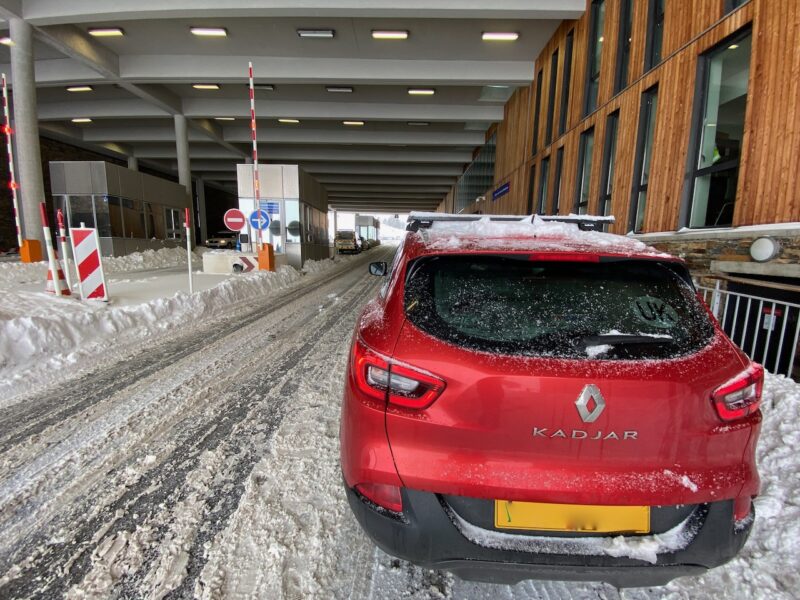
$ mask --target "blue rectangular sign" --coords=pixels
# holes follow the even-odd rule
[[[261,200],[259,203],[259,208],[266,211],[271,217],[278,217],[280,212],[280,206],[279,202],[273,201],[268,201]]]
[[[494,201],[510,192],[510,182],[507,182],[502,185],[493,191],[492,196],[492,200]]]

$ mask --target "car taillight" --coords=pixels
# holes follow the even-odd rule
[[[445,388],[445,382],[440,378],[410,366],[396,363],[372,350],[359,338],[356,338],[353,364],[355,379],[360,391],[373,398],[388,400],[389,404],[416,409],[422,409],[427,407],[439,397]]]
[[[711,396],[720,418],[726,421],[731,421],[743,418],[757,411],[761,401],[764,373],[763,366],[753,363],[746,370],[717,388]]]
[[[363,483],[355,486],[355,489],[363,496],[375,504],[394,512],[401,513],[403,509],[401,492],[399,487],[393,485],[377,483]]]

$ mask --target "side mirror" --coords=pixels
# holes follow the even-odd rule
[[[386,262],[373,262],[369,264],[369,271],[371,275],[378,276],[383,276],[387,275],[388,271],[388,266]]]

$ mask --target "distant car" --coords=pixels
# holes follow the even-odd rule
[[[732,343],[698,297],[684,261],[622,236],[578,229],[606,222],[592,217],[548,217],[554,224],[520,217],[468,222],[460,215],[411,216],[408,230],[390,268],[385,262],[370,263],[370,273],[386,278],[376,298],[367,304],[355,327],[345,381],[340,434],[342,471],[349,504],[361,526],[383,551],[425,567],[449,570],[466,579],[513,583],[522,579],[603,580],[619,587],[662,585],[679,576],[698,575],[735,557],[746,541],[755,516],[752,500],[760,491],[755,452],[760,429],[763,370]]]
[[[359,253],[362,249],[354,231],[350,230],[341,230],[336,232],[334,243],[335,249],[338,254],[352,254]]]
[[[206,247],[217,249],[235,249],[236,245],[237,233],[230,231],[219,231],[214,236],[206,240]]]

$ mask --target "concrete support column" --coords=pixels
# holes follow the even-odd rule
[[[198,178],[195,183],[197,193],[198,215],[200,230],[200,234],[201,238],[200,243],[204,243],[208,238],[208,232],[206,211],[205,188],[204,181],[202,178]]]
[[[38,204],[45,201],[39,137],[36,93],[34,71],[33,38],[33,28],[22,19],[12,18],[9,22],[11,39],[14,44],[10,47],[13,94],[13,104],[15,127],[16,155],[20,188],[20,208],[24,238],[38,240],[44,245],[44,239]]]
[[[133,156],[128,156],[127,159],[127,165],[128,169],[139,171],[138,158]]]
[[[187,121],[186,116],[177,113],[174,118],[178,172],[179,183],[185,187],[188,204],[190,208],[190,219],[193,219],[193,208],[192,187],[188,140]],[[191,228],[193,231],[193,223],[190,223]],[[192,238],[192,246],[194,246],[194,241]]]

